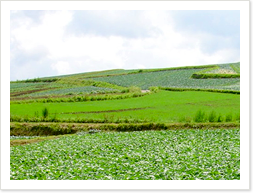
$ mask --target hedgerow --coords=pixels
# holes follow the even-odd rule
[[[96,95],[80,95],[68,97],[60,98],[60,97],[55,98],[37,99],[19,100],[11,101],[10,104],[16,104],[33,103],[49,103],[56,102],[54,103],[67,102],[77,102],[94,101],[109,100],[113,100],[129,98],[141,97],[146,95],[150,93],[141,93],[135,92],[137,93],[132,93],[114,94]],[[129,92],[129,90],[128,90],[125,92]]]
[[[198,79],[206,79],[210,78],[210,79],[225,78],[240,78],[240,74],[192,74],[191,78]]]
[[[223,93],[236,94],[240,94],[240,91],[232,90],[225,90],[213,89],[209,89],[193,88],[181,88],[165,87],[159,87],[160,90],[175,91],[201,91],[212,92]]]
[[[15,122],[10,124],[10,136],[41,136],[56,135],[71,134],[80,132],[103,131],[110,132],[108,131],[127,132],[134,131],[157,130],[169,130],[192,129],[208,129],[227,128],[231,129],[232,128],[237,128],[241,125],[235,122],[225,123],[227,122],[221,123],[172,123],[168,124],[160,123],[119,123],[117,124],[113,123],[109,123],[100,124],[102,123],[92,124],[72,123],[68,122],[64,123],[54,123],[50,122],[46,123],[19,123]]]

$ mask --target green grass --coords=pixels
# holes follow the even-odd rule
[[[230,130],[219,129],[215,130],[181,130],[159,131],[125,132],[115,132],[75,135],[63,137],[56,139],[20,146],[11,147],[10,152],[10,180],[17,180],[95,180],[156,180],[194,180],[198,179],[205,180],[240,180],[240,130],[236,129]]]
[[[93,119],[101,120],[108,119],[113,121],[129,119],[130,120],[144,120],[152,122],[178,122],[181,117],[189,117],[193,118],[196,113],[200,109],[208,114],[212,111],[223,116],[231,113],[234,117],[240,114],[240,96],[234,94],[216,93],[192,91],[177,92],[175,91],[159,91],[159,92],[135,98],[130,98],[118,100],[94,101],[81,102],[77,103],[70,102],[54,103],[41,103],[19,104],[11,104],[10,108],[11,116],[17,116],[25,118],[33,118],[36,111],[40,112],[43,108],[47,107],[49,112],[49,118],[66,119],[73,120],[71,122],[76,119]]]

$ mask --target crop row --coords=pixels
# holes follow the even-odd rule
[[[10,92],[19,92],[29,90],[41,89],[42,88],[49,85],[49,83],[10,83]]]
[[[45,90],[50,89],[63,88],[70,87],[71,85],[55,83],[36,82],[37,83],[25,83],[21,82],[19,83],[10,83],[10,94],[14,93],[16,94],[20,93],[21,94],[26,92],[30,93],[29,92],[40,90],[42,89]]]
[[[24,96],[28,96],[32,97],[37,96],[54,95],[60,95],[69,94],[67,95],[78,94],[95,93],[102,93],[113,92],[117,92],[117,90],[109,88],[105,88],[90,86],[85,86],[83,87],[76,87],[61,89],[56,89],[43,91],[30,94],[26,95],[22,95]]]
[[[120,132],[100,133],[68,136],[32,144],[21,146],[11,147],[10,152],[10,179],[13,180],[114,180],[196,180],[240,180],[240,129],[234,129],[230,130],[218,129],[216,130],[180,130],[158,131],[126,132]]]
[[[230,65],[233,70],[237,73],[240,74],[240,63],[234,63],[236,64],[232,64]]]
[[[86,95],[86,94],[82,96],[78,95],[72,96],[73,95],[69,95],[69,97],[63,97],[51,98],[37,99],[19,100],[12,101],[9,103],[14,104],[18,104],[37,103],[51,103],[70,102],[76,102],[95,101],[114,100],[130,98],[142,97],[143,96],[148,94],[150,93],[125,93],[119,94],[107,93],[109,94],[89,95],[91,96]]]
[[[198,88],[213,89],[217,89],[240,90],[240,87],[231,87],[234,85],[238,85],[240,78],[214,79],[192,79],[191,77],[193,73],[197,73],[200,69],[181,69],[183,70],[162,71],[158,72],[154,72],[134,74],[116,76],[106,77],[94,78],[94,80],[102,81],[107,82],[121,86],[127,87],[128,86],[137,86],[143,89],[147,89],[153,86],[169,87],[182,88]]]

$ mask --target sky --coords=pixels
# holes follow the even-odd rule
[[[16,11],[12,10],[10,14],[10,80],[21,80],[25,79],[104,70],[113,69],[165,68],[172,67],[225,63],[236,62],[240,61],[240,10],[204,10],[160,11],[129,10],[102,11],[98,10],[70,11],[66,10],[62,11],[20,10]]]

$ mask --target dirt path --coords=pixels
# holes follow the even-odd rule
[[[150,90],[141,90],[142,93],[146,93],[151,91]]]

